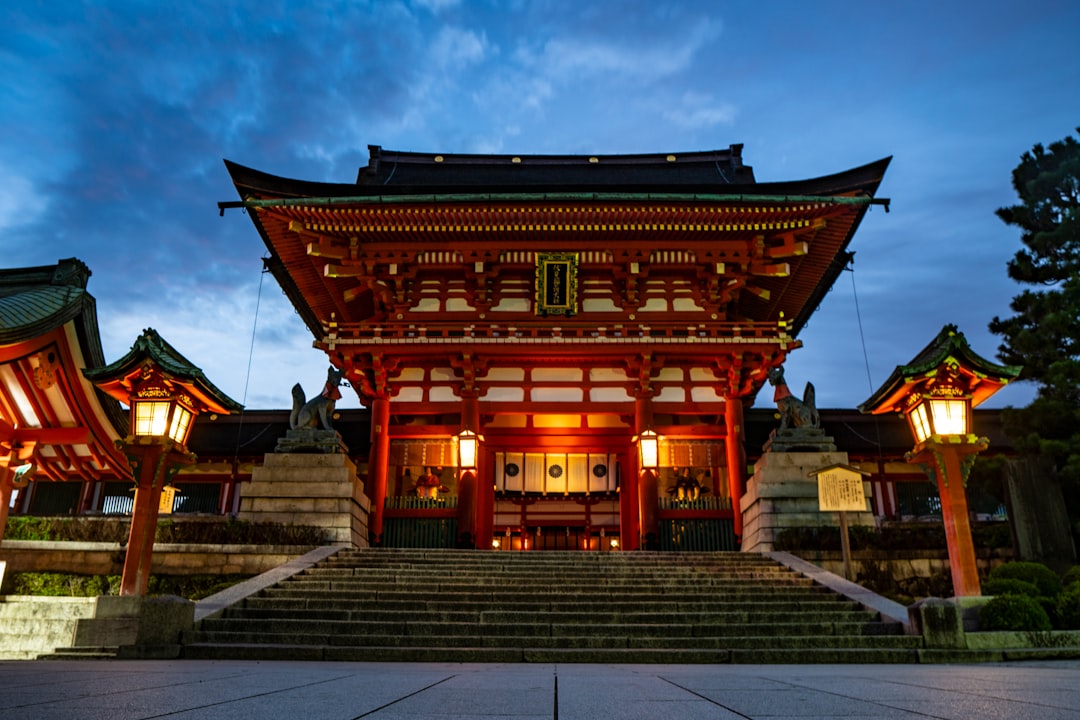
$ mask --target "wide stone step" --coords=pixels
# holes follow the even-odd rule
[[[448,592],[413,592],[405,589],[385,590],[350,590],[328,589],[310,590],[296,587],[290,584],[266,589],[259,595],[269,598],[295,599],[315,596],[341,602],[368,603],[379,601],[386,603],[399,603],[407,607],[415,607],[422,602],[468,602],[497,607],[505,604],[539,602],[551,605],[559,602],[568,603],[593,602],[608,607],[642,604],[647,605],[668,600],[686,603],[735,602],[753,605],[760,602],[781,601],[792,603],[812,602],[835,596],[819,589],[808,589],[797,592],[780,592],[767,589],[751,592],[705,592],[681,589],[668,591],[576,592],[548,588],[522,591],[499,590]]]
[[[455,662],[916,662],[922,638],[905,636],[901,624],[883,621],[864,607],[763,556],[728,553],[667,554],[653,553],[489,553],[469,551],[347,550],[202,622],[185,637],[184,657]]]
[[[781,636],[818,635],[861,635],[876,623],[864,619],[852,620],[827,620],[755,624],[699,625],[677,622],[638,623],[616,622],[602,624],[549,621],[516,622],[512,623],[439,621],[422,618],[412,621],[326,620],[292,618],[268,619],[250,618],[219,618],[203,620],[200,629],[208,632],[235,631],[311,638],[311,642],[329,642],[326,638],[337,636],[379,634],[421,636],[463,636],[477,634],[488,636],[531,635],[556,637],[561,636],[615,635],[645,637],[683,638],[708,636],[723,637],[737,635]],[[880,624],[883,631],[865,634],[882,634],[892,624]]]
[[[733,663],[756,664],[832,664],[855,663],[861,664],[914,663],[919,661],[919,651],[913,648],[870,648],[720,649],[638,648],[615,649],[446,647],[351,647],[250,644],[193,644],[184,647],[183,657],[197,659],[375,662],[472,662],[501,663],[522,662],[545,663],[664,664],[728,664]]]
[[[517,611],[476,608],[469,610],[429,609],[419,613],[414,609],[384,609],[367,607],[350,609],[295,607],[281,607],[271,605],[260,607],[249,606],[227,609],[222,618],[319,620],[390,622],[412,622],[417,620],[447,622],[510,623],[533,622],[539,614],[547,621],[603,625],[611,623],[659,623],[673,621],[696,625],[717,625],[778,623],[791,621],[792,611],[788,608],[774,610],[750,609],[736,605],[727,610],[665,612],[633,610],[609,612],[600,619],[596,613],[577,610]],[[800,618],[807,621],[857,622],[872,620],[872,615],[852,604],[846,607],[830,603],[821,603],[817,609],[804,608],[798,613]]]
[[[301,646],[320,645],[348,647],[454,647],[583,648],[655,648],[674,647],[683,649],[828,648],[919,648],[922,640],[915,636],[892,635],[839,636],[833,635],[771,636],[734,635],[679,638],[673,647],[671,638],[605,634],[600,635],[558,636],[532,635],[464,635],[420,636],[387,634],[341,635],[314,638],[297,634],[281,633],[269,635],[239,631],[200,631],[188,640],[193,643],[210,644],[255,644],[260,643]]]
[[[634,575],[605,573],[581,574],[456,573],[440,573],[438,582],[476,585],[527,584],[556,582],[560,584],[597,585],[685,584],[689,583],[707,586],[741,586],[750,587],[770,585],[799,586],[809,586],[813,584],[812,579],[788,574],[778,574],[772,577],[751,574],[723,576],[707,574],[684,575],[678,574],[660,575],[651,573]],[[433,584],[432,573],[389,573],[375,575],[343,571],[339,572],[309,572],[293,577],[290,582],[303,583],[366,584]]]
[[[575,612],[587,613],[596,620],[614,613],[628,610],[620,610],[607,599],[559,598],[540,600],[533,598],[518,602],[501,602],[496,606],[486,597],[476,600],[453,601],[442,598],[416,599],[404,606],[399,599],[389,601],[370,599],[311,597],[304,595],[293,597],[280,597],[275,595],[249,597],[241,606],[231,608],[228,612],[241,613],[245,608],[260,609],[280,608],[284,611],[309,609],[353,612],[382,611],[397,611],[405,607],[412,616],[430,612],[454,612],[477,613],[492,610],[528,613]],[[774,595],[750,604],[740,600],[733,600],[669,598],[652,602],[647,606],[650,611],[669,615],[702,612],[733,612],[753,610],[786,614],[833,610],[840,611],[858,609],[860,604],[832,595],[816,595],[804,600],[778,600]]]

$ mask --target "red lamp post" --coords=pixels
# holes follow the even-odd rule
[[[981,595],[965,490],[967,478],[978,453],[987,448],[988,440],[971,433],[971,410],[1017,376],[1021,368],[993,364],[972,351],[962,333],[953,325],[947,325],[931,343],[907,365],[898,366],[883,386],[858,408],[864,413],[902,412],[905,416],[915,439],[915,448],[904,457],[908,462],[919,465],[938,487],[955,596],[960,597]]]
[[[153,545],[163,489],[182,466],[194,463],[197,457],[188,451],[186,443],[195,418],[202,412],[225,414],[240,410],[240,406],[212,385],[203,374],[151,329],[147,329],[137,340],[128,354],[108,366],[84,370],[84,375],[102,391],[129,405],[129,434],[116,444],[125,454],[131,466],[136,487],[131,524],[121,583],[121,595],[142,595],[146,592],[150,575]]]

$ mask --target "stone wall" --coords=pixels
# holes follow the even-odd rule
[[[848,461],[847,453],[841,452],[818,451],[814,452],[766,452],[755,464],[753,477],[748,480],[747,489],[741,500],[743,527],[742,550],[750,552],[769,552],[774,550],[776,538],[783,529],[806,527],[839,526],[839,512],[820,512],[817,479],[810,474],[814,471],[836,465],[846,465]],[[875,525],[875,519],[866,500],[866,512],[847,512],[849,525]],[[868,493],[864,482],[864,495]]]
[[[943,584],[950,572],[948,556],[946,549],[936,550],[854,550],[851,555],[852,580],[872,587],[880,592],[884,589],[875,586],[891,580],[895,590],[908,590],[913,586]],[[842,577],[844,572],[842,552],[834,550],[799,549],[788,552]],[[980,578],[985,579],[994,567],[1014,559],[1011,550],[978,550],[976,560]],[[903,594],[919,597],[926,596],[926,593],[908,592]]]
[[[156,543],[154,547],[151,573],[163,575],[256,575],[278,566],[311,550],[310,546],[212,545]],[[122,573],[125,549],[118,543],[99,543],[40,541],[4,541],[0,545],[0,560],[7,562],[7,575],[18,572],[54,572],[87,575],[118,575]]]
[[[265,456],[263,464],[253,470],[251,482],[245,484],[241,490],[239,519],[247,521],[316,526],[324,529],[331,543],[359,547],[368,546],[368,521],[370,501],[364,493],[364,484],[358,476],[356,467],[346,455],[339,453],[270,453]]]

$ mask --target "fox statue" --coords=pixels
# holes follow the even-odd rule
[[[325,430],[333,430],[332,421],[336,400],[341,398],[341,393],[339,389],[344,373],[331,366],[328,370],[327,380],[321,393],[305,403],[305,394],[300,384],[295,384],[292,389],[293,405],[290,417],[290,429],[305,427],[318,427],[320,423]]]
[[[784,379],[784,371],[782,367],[776,367],[769,370],[767,374],[769,383],[775,386],[774,397],[781,417],[780,431],[798,427],[820,428],[820,419],[816,404],[814,386],[808,382],[804,391],[804,396],[802,401],[792,395]]]

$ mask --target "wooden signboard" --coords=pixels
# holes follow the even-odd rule
[[[162,489],[159,504],[159,514],[170,514],[173,512],[174,502],[177,490],[174,486],[167,486]]]
[[[863,482],[863,474],[859,471],[840,466],[817,472],[819,509],[824,512],[848,511],[865,512],[867,508]]]
[[[853,580],[851,569],[851,555],[847,515],[848,511],[863,512],[867,510],[863,480],[863,476],[869,474],[856,468],[843,464],[826,467],[809,473],[817,477],[818,486],[819,508],[822,512],[839,512],[841,544],[845,579]]]

